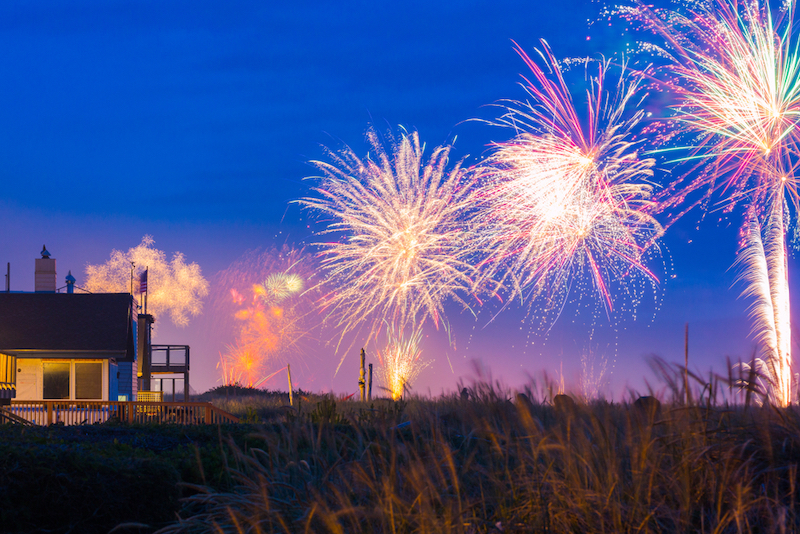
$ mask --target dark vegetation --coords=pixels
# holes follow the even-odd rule
[[[192,494],[191,490],[179,483],[207,484],[220,489],[226,488],[220,434],[247,447],[246,435],[254,430],[244,425],[232,425],[228,427],[132,426],[107,424],[103,425],[32,427],[0,425],[0,532],[44,532],[105,533],[121,522],[136,522],[151,525],[163,525],[173,520],[180,505],[179,499]],[[139,529],[149,533],[155,528]]]
[[[115,532],[387,532],[473,533],[546,532],[799,532],[800,524],[797,490],[800,459],[800,410],[758,406],[748,394],[747,406],[719,404],[719,386],[703,388],[688,406],[682,392],[673,389],[671,399],[625,404],[554,401],[553,392],[527,390],[523,396],[488,383],[476,383],[462,396],[363,403],[326,396],[295,395],[295,407],[288,408],[285,394],[235,391],[252,423],[220,427],[131,427],[110,425],[38,428],[0,427],[0,518],[4,531],[104,532],[121,523]],[[261,396],[261,401],[248,409],[244,399]],[[232,391],[211,400],[230,403]]]

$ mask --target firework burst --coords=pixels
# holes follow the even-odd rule
[[[800,57],[793,31],[794,2],[787,2],[775,20],[768,3],[755,0],[708,0],[694,3],[687,14],[669,10],[653,10],[643,7],[628,13],[664,37],[669,46],[661,50],[671,61],[659,76],[663,81],[660,89],[673,95],[676,100],[671,119],[675,132],[688,134],[690,141],[686,146],[671,147],[669,151],[686,151],[689,155],[675,160],[698,162],[683,177],[660,194],[663,209],[685,204],[686,197],[698,190],[701,194],[700,200],[689,203],[690,208],[717,193],[728,211],[740,202],[753,208],[762,219],[774,210],[771,205],[779,195],[797,207],[798,199],[795,178],[774,170],[785,165],[786,160],[797,154],[797,144],[800,134],[796,126],[800,115]]]
[[[327,286],[336,289],[321,300],[328,317],[345,333],[369,321],[370,337],[378,333],[384,323],[396,325],[401,330],[412,324],[421,324],[430,318],[437,326],[443,319],[443,304],[451,298],[468,308],[465,296],[474,290],[476,270],[471,261],[475,248],[470,233],[470,217],[474,195],[468,172],[458,163],[448,170],[449,146],[437,147],[425,162],[417,133],[403,134],[399,140],[391,140],[391,151],[387,152],[375,131],[370,129],[367,134],[371,150],[370,158],[360,159],[352,149],[346,147],[338,153],[329,152],[331,162],[312,162],[323,174],[315,191],[320,197],[301,199],[301,204],[329,218],[329,226],[321,234],[338,234],[338,240],[321,244],[321,263],[327,277]]]
[[[638,144],[631,139],[631,133],[644,114],[640,111],[627,113],[628,108],[636,106],[640,79],[625,69],[616,82],[616,93],[611,94],[604,89],[610,63],[600,61],[597,75],[591,79],[585,127],[565,82],[561,66],[545,43],[541,55],[549,74],[518,47],[518,52],[532,72],[532,78],[525,80],[525,87],[532,100],[526,103],[511,101],[505,106],[506,112],[496,123],[515,129],[518,133],[511,141],[497,144],[488,169],[484,197],[487,227],[485,247],[492,252],[484,272],[510,282],[516,293],[545,294],[549,308],[560,309],[574,281],[587,275],[609,314],[613,307],[614,286],[625,286],[628,280],[639,277],[654,285],[656,276],[644,265],[645,254],[661,234],[661,227],[650,213],[652,187],[646,182],[652,175],[653,160],[641,157]]]
[[[674,150],[689,150],[686,159],[697,163],[662,194],[662,206],[669,208],[688,205],[679,216],[698,204],[706,205],[716,193],[727,212],[740,204],[747,208],[749,218],[758,224],[754,227],[745,225],[742,267],[753,271],[742,276],[751,283],[745,293],[755,298],[757,336],[768,355],[766,367],[773,370],[774,398],[785,407],[791,399],[791,373],[789,300],[785,245],[787,225],[784,212],[790,205],[797,213],[798,199],[795,173],[799,134],[797,124],[800,117],[800,57],[793,31],[794,1],[786,2],[775,19],[768,3],[755,0],[708,0],[694,4],[687,15],[671,10],[654,10],[643,7],[629,12],[666,39],[665,53],[672,61],[664,70],[664,86],[678,98],[672,119],[691,142]],[[769,292],[765,294],[759,281],[767,280]],[[687,201],[687,196],[700,192],[699,200]],[[754,259],[760,255],[753,251],[762,251],[763,263]],[[762,241],[761,228],[767,229]]]

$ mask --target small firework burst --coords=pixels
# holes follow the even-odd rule
[[[394,400],[400,399],[422,370],[433,362],[421,360],[421,347],[422,331],[421,327],[414,327],[408,336],[401,331],[391,327],[386,330],[386,344],[376,352],[379,361],[378,372],[382,379],[384,387]]]
[[[271,273],[262,284],[258,285],[255,290],[266,303],[273,303],[277,304],[303,290],[304,285],[302,277],[297,274],[289,273]]]

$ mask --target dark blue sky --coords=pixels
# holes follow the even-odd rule
[[[321,144],[336,147],[341,140],[364,153],[363,135],[370,122],[382,129],[400,124],[417,131],[429,147],[457,139],[454,154],[474,162],[485,154],[488,142],[508,138],[510,133],[466,119],[495,117],[491,104],[502,98],[525,98],[518,83],[525,66],[512,49],[512,39],[529,51],[544,37],[559,57],[618,52],[627,40],[622,29],[602,23],[589,26],[602,8],[601,3],[508,1],[410,2],[121,1],[89,0],[28,2],[9,0],[0,4],[0,163],[4,175],[0,206],[0,262],[12,262],[12,290],[33,289],[33,261],[44,242],[57,259],[60,280],[70,268],[80,284],[85,264],[105,262],[111,250],[136,246],[144,234],[152,234],[161,250],[183,252],[210,277],[251,248],[283,243],[300,244],[308,236],[302,212],[287,203],[307,193],[308,160],[322,157]],[[638,386],[647,370],[643,357],[654,352],[672,361],[682,360],[684,321],[692,324],[692,360],[700,368],[722,368],[725,356],[749,358],[754,344],[745,337],[749,327],[738,289],[731,290],[738,218],[728,227],[711,215],[695,230],[698,214],[672,228],[664,240],[671,263],[663,303],[654,321],[625,321],[617,335],[600,333],[598,350],[617,360],[612,386],[619,393],[626,383]],[[419,380],[418,389],[438,391],[470,373],[470,359],[481,359],[497,377],[516,386],[527,373],[554,372],[563,360],[567,382],[577,375],[579,351],[589,343],[583,324],[564,317],[545,343],[535,335],[531,346],[519,310],[509,310],[489,327],[453,315],[457,351],[449,354],[454,372],[432,342],[426,355],[437,360]],[[204,346],[191,326],[185,330],[161,328],[158,341],[192,344],[197,388],[215,386],[217,350]],[[351,377],[330,378],[337,359],[328,348],[308,356],[301,387],[354,390]]]

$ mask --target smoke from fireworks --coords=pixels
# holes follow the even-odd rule
[[[425,162],[417,132],[402,135],[399,140],[391,140],[391,150],[387,152],[377,133],[370,128],[367,135],[371,150],[370,157],[361,160],[349,146],[337,153],[329,152],[331,162],[313,162],[323,174],[315,190],[319,198],[303,198],[300,203],[330,219],[328,226],[321,234],[337,234],[337,240],[321,244],[321,264],[326,274],[328,287],[333,289],[322,299],[327,315],[344,334],[364,324],[369,324],[370,336],[377,334],[384,324],[391,324],[400,331],[431,319],[437,326],[443,319],[443,305],[451,299],[467,307],[465,295],[473,291],[476,271],[472,263],[475,241],[470,234],[469,218],[474,195],[467,172],[458,163],[448,170],[449,146],[437,147]]]
[[[541,54],[550,75],[518,47],[518,52],[534,75],[524,86],[531,98],[530,103],[510,102],[497,124],[514,128],[519,133],[511,141],[497,144],[484,189],[488,240],[484,245],[492,253],[486,272],[492,274],[499,272],[506,282],[510,281],[516,293],[544,294],[548,301],[547,309],[560,309],[576,280],[586,277],[610,314],[616,286],[630,294],[632,278],[655,285],[655,275],[644,265],[645,254],[661,234],[661,227],[651,214],[651,186],[645,181],[652,176],[653,159],[641,158],[638,144],[631,139],[631,132],[643,116],[641,110],[627,115],[627,108],[636,106],[640,79],[625,69],[616,82],[617,93],[611,94],[604,89],[610,63],[601,61],[588,93],[587,123],[584,127],[564,79],[561,67],[546,44]]]
[[[139,293],[139,274],[148,268],[147,311],[157,317],[167,313],[175,325],[183,327],[187,325],[191,316],[197,316],[202,312],[202,299],[209,294],[208,283],[201,273],[201,269],[197,263],[186,264],[182,253],[174,253],[171,261],[167,261],[165,253],[153,247],[154,241],[151,236],[144,236],[140,245],[125,252],[114,250],[106,264],[86,266],[86,276],[85,289],[93,293],[110,292],[130,292],[132,281],[134,295]]]

